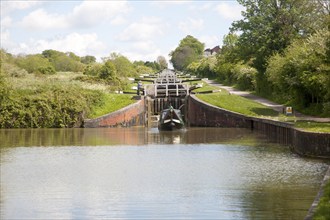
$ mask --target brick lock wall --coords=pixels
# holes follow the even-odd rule
[[[144,99],[142,99],[137,102],[117,111],[108,114],[95,119],[88,119],[84,120],[84,126],[85,128],[106,127],[126,127],[144,125],[145,122],[144,117],[145,108],[144,105]]]

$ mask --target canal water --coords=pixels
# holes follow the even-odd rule
[[[328,165],[326,161],[302,158],[290,152],[287,147],[272,143],[263,135],[243,129],[205,128],[191,128],[177,132],[160,132],[156,129],[136,128],[102,128],[100,129],[26,129],[0,130],[0,145],[1,153],[0,162],[1,188],[0,207],[1,219],[303,219],[316,195]]]

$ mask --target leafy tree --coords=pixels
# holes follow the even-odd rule
[[[53,62],[54,65],[56,70],[59,71],[64,71],[79,72],[83,71],[84,67],[85,67],[84,64],[80,63],[80,61],[75,60],[75,59],[64,54],[64,55],[59,56],[54,59]]]
[[[36,55],[31,55],[21,56],[17,57],[16,62],[16,64],[20,67],[24,69],[29,73],[34,73],[38,72],[39,69],[51,67],[53,65],[49,62],[50,61],[42,56],[43,55],[38,54],[34,54]]]
[[[171,59],[171,64],[172,62],[174,68],[181,71],[185,70],[188,66],[191,63],[201,58],[203,54],[204,48],[204,44],[199,41],[195,38],[189,35],[183,39],[181,40],[179,45],[175,50],[170,53]]]
[[[88,64],[95,63],[96,62],[96,58],[93,56],[88,55],[86,56],[80,58],[82,59],[80,59],[83,64]]]
[[[87,65],[84,70],[83,73],[85,75],[95,76],[99,75],[100,72],[103,65],[99,63],[94,63]]]
[[[160,66],[161,69],[166,69],[168,66],[168,64],[165,57],[163,56],[158,56],[157,58],[157,62]]]
[[[160,63],[147,61],[143,64],[146,66],[151,68],[151,70],[152,68],[154,72],[160,71],[161,69],[160,65],[158,64]]]
[[[56,71],[66,71],[79,72],[83,71],[85,66],[80,61],[80,57],[71,52],[64,53],[59,51],[53,50],[46,50],[42,52],[42,55],[50,61],[53,65]]]
[[[67,51],[66,56],[71,58],[73,60],[80,62],[81,60],[81,58],[72,52],[68,52]]]
[[[105,79],[110,81],[115,79],[117,76],[117,71],[115,66],[112,61],[109,60],[108,62],[107,60],[101,68],[99,74],[99,76],[101,79]]]
[[[266,65],[266,61],[270,56],[276,52],[282,52],[295,39],[304,38],[321,27],[324,22],[324,16],[320,14],[315,1],[307,0],[239,0],[237,1],[247,9],[242,13],[243,19],[233,23],[231,30],[242,32],[238,40],[238,44],[241,52],[241,59],[245,61],[253,60],[253,65],[260,73],[264,72]]]
[[[216,66],[217,60],[215,56],[211,56],[209,57],[205,57],[199,60],[193,62],[189,64],[186,70],[200,77],[215,78],[216,76]]]
[[[225,35],[223,39],[223,45],[221,49],[220,56],[222,56],[223,59],[225,59],[225,62],[237,63],[237,62],[241,61],[240,54],[240,49],[238,46],[238,41],[239,37],[237,34],[233,33],[228,33],[230,34]]]
[[[330,30],[324,29],[317,32],[306,40],[297,40],[285,50],[283,55],[276,54],[270,58],[266,74],[270,83],[272,82],[274,92],[278,96],[282,97],[283,101],[290,102],[302,108],[314,106],[317,109],[313,109],[314,113],[326,112],[330,112],[330,96],[329,92],[330,80],[330,71],[329,58],[327,55],[327,43],[330,36]]]
[[[107,62],[110,61],[115,65],[117,71],[117,75],[120,77],[125,77],[134,76],[136,75],[136,71],[134,70],[134,66],[130,61],[129,59],[124,56],[120,54],[115,53],[111,53],[109,57],[101,58],[104,59],[102,60]]]
[[[143,61],[139,62],[134,62],[134,68],[138,75],[139,74],[149,74],[155,72],[151,67],[149,67],[145,66]]]

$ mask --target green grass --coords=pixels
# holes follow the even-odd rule
[[[330,123],[313,122],[305,121],[297,121],[294,126],[297,128],[307,131],[311,132],[315,132],[330,133]]]
[[[320,201],[316,209],[316,211],[313,217],[314,220],[330,220],[330,186],[330,182],[329,180],[324,189],[324,193],[320,200]]]
[[[279,116],[279,113],[272,109],[254,101],[235,95],[230,95],[226,90],[222,89],[221,92],[217,93],[205,94],[198,94],[197,97],[202,100],[218,107],[226,109],[235,112],[249,116],[260,117],[275,117]]]
[[[88,116],[88,118],[92,118],[90,119],[96,118],[109,113],[116,111],[133,103],[137,101],[132,99],[132,95],[120,94],[106,94],[102,97],[102,101],[99,105],[91,107],[91,112]]]

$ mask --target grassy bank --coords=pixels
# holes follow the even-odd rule
[[[313,122],[303,121],[299,121],[293,116],[287,116],[283,115],[268,107],[249,99],[235,95],[232,95],[222,88],[218,93],[202,94],[195,95],[200,99],[215,106],[229,110],[235,112],[249,116],[255,117],[266,118],[274,120],[283,121],[293,123],[295,127],[305,131],[314,132],[330,133],[330,123]],[[206,90],[216,90],[211,86],[205,86]]]
[[[129,95],[110,94],[111,88],[105,83],[85,83],[75,79],[82,74],[78,73],[58,73],[54,75],[42,75],[28,74],[18,77],[6,76],[2,75],[1,80],[2,84],[0,92],[0,128],[33,128],[72,127],[79,126],[84,118],[93,118],[119,109],[134,102]]]
[[[313,122],[305,121],[297,121],[294,125],[295,127],[305,131],[314,132],[330,133],[330,123]]]
[[[314,220],[329,220],[330,218],[330,182],[329,180],[324,189],[324,191],[323,196],[322,196],[318,205],[316,209],[316,211],[313,217]]]
[[[277,112],[272,109],[254,101],[235,95],[233,95],[229,94],[226,90],[222,89],[221,90],[221,91],[216,93],[206,94],[197,94],[197,97],[202,100],[218,107],[249,116],[260,117],[275,117],[279,116],[278,112]]]
[[[97,105],[92,106],[91,112],[87,117],[91,119],[96,118],[109,113],[113,112],[131,104],[135,102],[135,100],[133,100],[131,95],[121,94],[104,94],[101,100],[97,104]]]

